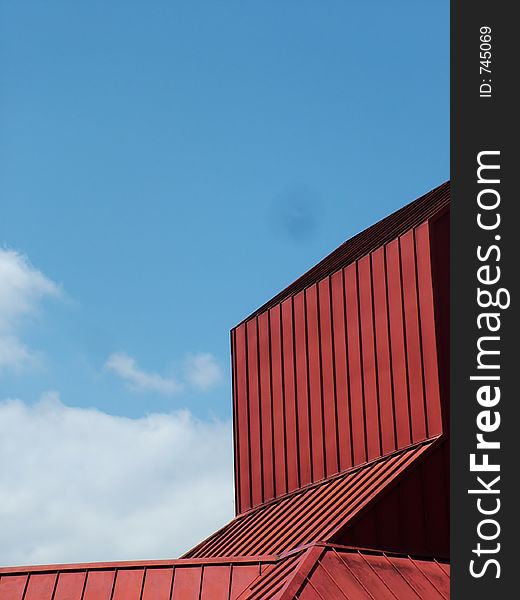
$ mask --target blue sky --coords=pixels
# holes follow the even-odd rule
[[[0,245],[16,253],[19,268],[33,274],[38,272],[56,287],[34,292],[29,309],[3,328],[29,351],[32,361],[0,370],[0,398],[16,398],[29,407],[51,390],[67,406],[138,419],[186,408],[197,419],[230,418],[229,329],[347,238],[449,178],[449,3],[444,1],[225,1],[12,1],[0,1],[0,203]]]
[[[448,5],[444,2],[328,2],[326,10],[321,2],[60,2],[1,2],[2,95],[0,156],[1,243],[26,254],[36,268],[61,285],[68,301],[47,304],[44,317],[27,331],[27,341],[45,352],[45,368],[36,373],[10,376],[1,383],[5,393],[31,399],[43,388],[58,387],[71,403],[97,406],[112,413],[136,415],[183,404],[202,415],[211,410],[222,416],[230,411],[229,385],[209,395],[191,395],[172,399],[157,395],[131,395],[101,369],[109,353],[124,350],[145,369],[165,373],[190,352],[214,353],[228,377],[228,329],[353,233],[448,178]]]

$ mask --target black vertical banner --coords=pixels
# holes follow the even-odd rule
[[[515,3],[503,1],[453,0],[451,8],[451,87],[452,277],[451,464],[451,522],[452,600],[498,600],[519,597],[517,580],[520,576],[516,531],[520,517],[520,473],[517,460],[520,447],[519,391],[520,363],[518,315],[520,267],[520,228],[517,219],[520,203],[520,169],[518,164],[519,122],[518,46],[519,34]]]

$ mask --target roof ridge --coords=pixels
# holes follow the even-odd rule
[[[436,441],[444,435],[439,433],[439,435],[424,439],[402,447],[391,452],[374,458],[370,460],[348,468],[316,481],[304,485],[296,489],[271,499],[253,507],[235,516],[234,519],[239,519],[250,515],[267,507],[309,490],[321,486],[350,474],[371,466],[375,464],[416,448]]]
[[[233,329],[264,312],[275,305],[309,287],[321,279],[363,257],[379,246],[387,243],[409,230],[430,219],[443,210],[450,204],[450,181],[448,180],[433,189],[408,203],[399,209],[346,240],[288,286],[242,320]]]
[[[279,555],[273,554],[262,554],[264,555],[248,556],[208,557],[201,557],[151,560],[83,562],[12,566],[0,567],[0,576],[16,574],[51,573],[70,571],[90,571],[115,569],[119,570],[134,569],[148,569],[195,565],[220,565],[243,564],[274,563],[279,559]]]
[[[329,540],[352,519],[366,510],[380,491],[399,479],[401,475],[437,445],[442,436],[436,436],[421,441],[338,474],[299,489],[292,493],[263,504],[239,515],[218,531],[201,542],[185,554],[184,558],[199,556],[253,556],[265,554],[279,555],[286,551],[300,548],[316,540]]]

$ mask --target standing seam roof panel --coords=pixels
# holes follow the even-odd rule
[[[238,516],[225,527],[187,553],[183,558],[193,558],[260,555],[286,552],[305,544],[327,539],[354,519],[367,504],[431,448],[435,440],[425,442],[395,453],[316,484],[307,487]]]

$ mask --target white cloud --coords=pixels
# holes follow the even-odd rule
[[[59,287],[31,265],[25,256],[15,251],[0,248],[0,370],[7,368],[19,368],[33,361],[35,357],[34,351],[27,347],[20,338],[22,325],[28,320],[37,315],[40,303],[45,296],[57,296],[59,292]]]
[[[206,391],[222,383],[224,379],[222,371],[214,356],[209,353],[188,354],[184,362],[184,382],[173,377],[166,377],[157,373],[147,372],[140,368],[134,358],[122,352],[117,352],[110,355],[105,363],[104,367],[124,380],[130,390],[138,392],[154,392],[167,395],[172,395],[184,390],[186,383],[198,390]]]
[[[226,522],[233,513],[231,436],[229,422],[196,420],[188,411],[165,414],[153,414],[137,419],[109,415],[95,409],[74,408],[64,405],[56,394],[50,392],[32,407],[19,400],[7,400],[0,403],[0,564],[26,564],[99,560],[166,558],[178,556]]]
[[[167,378],[155,373],[149,373],[139,368],[134,358],[131,357],[124,353],[113,353],[108,358],[105,364],[105,368],[113,372],[124,380],[127,384],[128,388],[134,391],[144,391],[155,392],[163,394],[174,394],[182,390],[182,384],[172,377]]]
[[[223,381],[223,375],[221,369],[213,355],[209,353],[199,353],[188,356],[185,363],[186,375],[187,380],[196,388],[205,391],[219,384]]]

